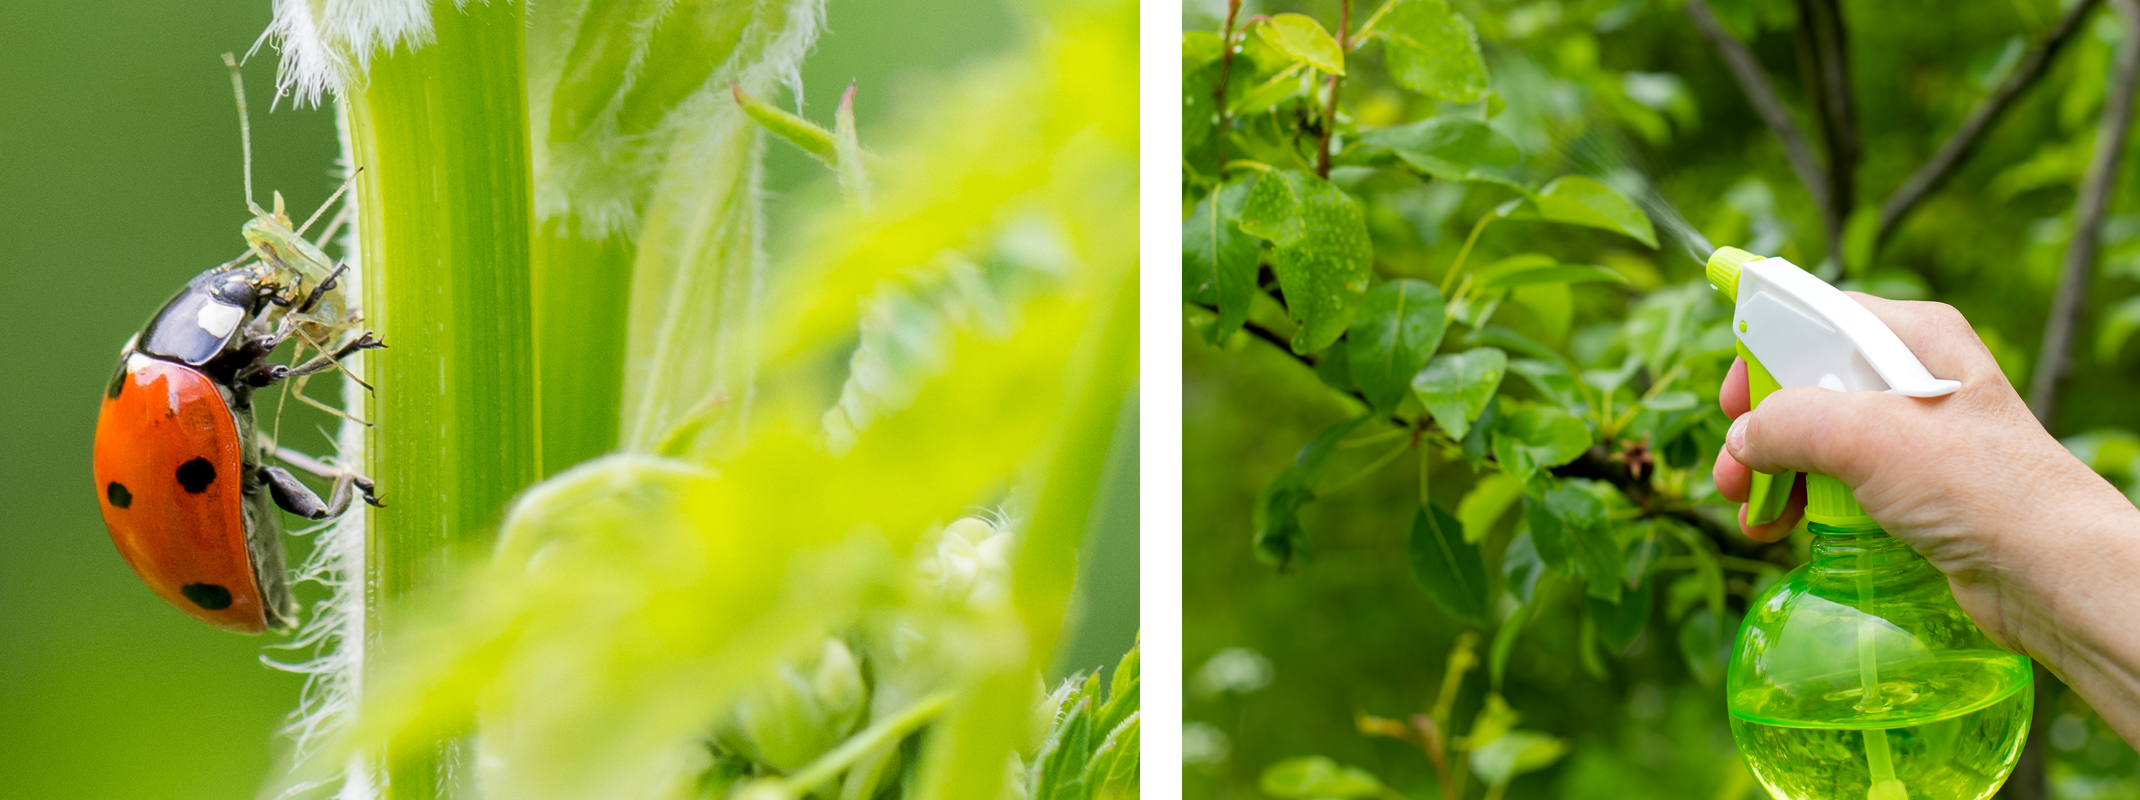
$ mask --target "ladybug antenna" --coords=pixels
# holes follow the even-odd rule
[[[227,52],[221,55],[230,73],[239,116],[246,202],[248,208],[255,214],[263,216],[267,213],[255,203],[252,179],[252,156],[246,98],[241,74],[238,63],[233,54]]]

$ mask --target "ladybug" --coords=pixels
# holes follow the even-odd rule
[[[285,567],[278,508],[314,521],[338,516],[351,506],[353,489],[373,506],[381,506],[370,479],[293,455],[282,460],[333,480],[331,498],[323,501],[284,467],[271,465],[256,426],[251,396],[257,389],[335,367],[339,360],[361,350],[385,346],[367,332],[301,365],[269,364],[267,355],[300,328],[325,326],[318,313],[324,299],[336,296],[339,268],[304,292],[305,274],[279,259],[241,260],[208,270],[190,281],[122,350],[120,362],[105,391],[95,433],[93,471],[102,515],[121,555],[153,592],[189,615],[218,628],[250,634],[294,629],[296,610]]]

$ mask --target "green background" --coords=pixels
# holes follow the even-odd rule
[[[241,165],[231,96],[218,53],[248,48],[268,21],[270,3],[49,3],[7,0],[0,10],[0,223],[0,427],[0,796],[86,798],[250,798],[268,768],[281,718],[294,706],[302,679],[261,665],[263,639],[234,636],[193,622],[148,593],[118,557],[99,519],[89,484],[90,448],[99,391],[123,342],[189,277],[242,251]],[[857,114],[866,142],[873,122],[889,120],[897,103],[973,57],[1012,47],[1018,28],[1000,0],[830,1],[825,34],[803,69],[807,115],[829,124],[833,104],[849,79],[862,78]],[[1119,440],[1102,524],[1082,578],[1090,623],[1066,646],[1064,667],[1079,669],[1110,663],[1129,645],[1137,626],[1134,420]],[[338,151],[330,111],[265,107],[275,54],[265,50],[245,71],[252,88],[256,187],[282,190],[295,214],[308,212],[335,188],[328,172]],[[778,142],[767,145],[775,259],[787,220],[825,196],[823,168]],[[324,414],[292,412],[285,422],[284,440],[303,450],[325,450]],[[291,537],[292,559],[301,559],[307,542]],[[311,395],[334,398],[336,389],[315,384]]]

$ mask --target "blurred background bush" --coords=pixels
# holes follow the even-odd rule
[[[1261,493],[1315,436],[1365,409],[1279,345],[1243,333],[1206,345],[1209,311],[1191,307],[1185,324],[1185,764],[1188,797],[1309,796],[1274,791],[1264,770],[1287,759],[1318,754],[1364,770],[1405,797],[1437,797],[1436,774],[1416,744],[1364,733],[1360,714],[1402,721],[1435,705],[1460,635],[1480,631],[1477,667],[1454,697],[1452,736],[1463,736],[1486,703],[1485,652],[1496,625],[1468,626],[1437,605],[1408,568],[1407,535],[1423,491],[1410,460],[1343,483],[1386,444],[1338,454],[1326,494],[1300,513],[1313,555],[1279,569],[1258,560],[1254,508]],[[1338,136],[1440,116],[1477,116],[1523,150],[1516,177],[1532,184],[1574,172],[1639,189],[1644,178],[1706,238],[1815,267],[1831,252],[1820,213],[1772,134],[1678,0],[1448,0],[1475,25],[1496,98],[1479,105],[1444,104],[1392,81],[1382,46],[1366,46],[1347,59]],[[2105,4],[2095,7],[1967,158],[1871,254],[1832,276],[1847,289],[1951,303],[1967,315],[2012,382],[2027,395],[2119,43],[2126,21]],[[1507,798],[1762,798],[1733,748],[1719,688],[1692,675],[1674,626],[1694,599],[1663,585],[1646,629],[1619,651],[1586,635],[1582,605],[1564,588],[1561,611],[1534,617],[1511,651],[1502,693],[1525,727],[1565,740],[1567,753],[1507,786]],[[1807,97],[1811,52],[1798,36],[1802,7],[1839,7],[1846,26],[1861,152],[1855,171],[1855,207],[1878,209],[2077,4],[2069,0],[1980,3],[1717,0],[1708,7],[1757,59],[1821,163],[1827,150]],[[2051,430],[2122,489],[2133,489],[2140,352],[2128,342],[2140,279],[2140,168],[2128,139],[2102,232],[2102,254],[2083,290],[2073,360]],[[1702,264],[1676,242],[1655,207],[1660,248],[1602,231],[1532,223],[1496,224],[1479,237],[1469,265],[1528,251],[1615,270],[1628,282],[1572,286],[1556,319],[1515,302],[1494,319],[1596,371],[1620,365],[1624,325],[1652,289],[1701,284]],[[1331,180],[1359,200],[1373,244],[1374,281],[1415,278],[1439,284],[1476,221],[1518,193],[1493,183],[1428,180],[1400,168],[1346,168],[1343,157]],[[2140,759],[2078,700],[2053,685],[2037,718],[2055,798],[2130,797],[2140,792]],[[1727,527],[1730,509],[1703,485],[1717,440],[1697,425],[1687,498]],[[1483,470],[1444,456],[1433,469],[1434,502],[1454,510]],[[1299,11],[1335,31],[1339,0],[1248,0],[1238,18]],[[1188,103],[1207,102],[1217,49],[1186,48]],[[1216,175],[1192,140],[1181,213],[1188,218]],[[1499,549],[1518,523],[1505,517],[1482,541],[1495,588],[1494,620],[1515,606],[1500,595]],[[1225,0],[1187,0],[1184,30],[1216,33],[1226,22]],[[1318,108],[1278,104],[1300,150],[1311,153]],[[1227,156],[1289,167],[1250,140],[1282,141],[1285,127],[1247,132]],[[1732,570],[1728,588],[1738,608],[1772,576]],[[1393,796],[1329,772],[1320,786],[1350,796]],[[1553,400],[1512,373],[1500,390],[1522,403]],[[1262,297],[1250,318],[1283,335],[1291,325]],[[1736,550],[1783,567],[1804,557],[1799,549]],[[1715,365],[1696,366],[1702,405],[1714,407]],[[1355,31],[1383,2],[1353,0],[1349,18]],[[2008,797],[2042,797],[2042,781],[2008,787]],[[1469,348],[1453,322],[1443,352]],[[1493,796],[1475,777],[1465,797]],[[1690,344],[1716,322],[1685,328]],[[1242,132],[1268,120],[1240,115]]]

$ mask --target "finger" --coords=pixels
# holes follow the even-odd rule
[[[1738,503],[1746,503],[1750,490],[1752,471],[1732,457],[1728,448],[1721,447],[1712,470],[1712,479],[1718,492],[1731,502]]]
[[[1785,538],[1798,523],[1803,515],[1806,503],[1806,489],[1802,478],[1794,478],[1791,495],[1781,515],[1774,521],[1759,525],[1748,524],[1746,520],[1746,507],[1742,505],[1738,517],[1742,530],[1749,538],[1764,542],[1774,542]]]
[[[1986,381],[2004,382],[2004,377],[1992,355],[1960,312],[1945,303],[1889,300],[1857,292],[1846,292],[1849,296],[1868,309],[1894,332],[1934,377],[1962,381],[1965,385]]]
[[[1720,388],[1719,404],[1727,417],[1734,419],[1746,413],[1751,407],[1748,368],[1744,360],[1736,357]]]
[[[1922,424],[1922,416],[1913,404],[1931,402],[1876,392],[1836,392],[1816,387],[1787,387],[1768,396],[1759,408],[1735,420],[1726,436],[1726,450],[1737,463],[1766,474],[1789,470],[1830,475],[1854,486],[1861,484],[1887,460],[1921,450],[1912,443],[1921,441],[1916,429]]]

